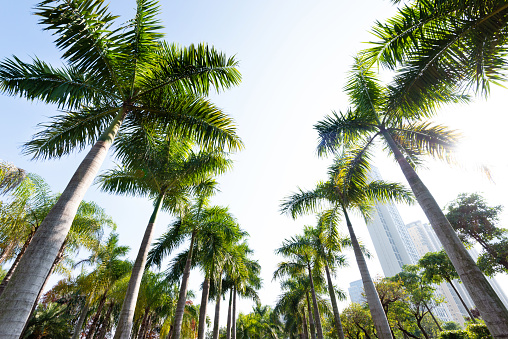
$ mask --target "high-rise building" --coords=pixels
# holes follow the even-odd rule
[[[351,302],[361,304],[366,301],[365,297],[362,294],[364,290],[363,289],[363,283],[361,279],[356,281],[351,282],[349,287],[348,290],[350,297]]]
[[[388,277],[393,276],[401,271],[403,265],[415,264],[419,258],[416,249],[412,244],[410,237],[397,209],[393,203],[375,204],[376,211],[371,221],[366,224],[376,251],[377,256],[381,264],[384,274]],[[372,180],[382,180],[380,173],[374,166],[369,175]]]

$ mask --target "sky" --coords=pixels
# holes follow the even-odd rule
[[[333,110],[338,111],[348,109],[348,99],[342,90],[355,53],[368,46],[365,42],[375,40],[369,31],[376,20],[382,21],[394,13],[396,8],[387,0],[346,1],[324,0],[234,1],[230,0],[161,1],[161,19],[167,41],[183,45],[205,42],[236,58],[243,77],[241,86],[210,97],[213,102],[233,117],[245,146],[244,150],[232,156],[235,162],[233,170],[219,178],[221,191],[213,199],[214,204],[228,206],[243,228],[250,234],[249,243],[262,267],[263,288],[259,293],[263,304],[274,305],[280,291],[277,282],[272,281],[272,273],[281,258],[274,255],[274,249],[280,246],[283,240],[301,232],[304,225],[311,225],[316,221],[313,216],[293,220],[279,213],[280,201],[298,188],[310,189],[320,180],[326,179],[326,169],[332,159],[319,159],[316,153],[317,135],[312,126]],[[443,108],[433,120],[460,131],[464,139],[457,149],[460,167],[430,161],[418,172],[440,205],[444,206],[462,192],[481,192],[492,205],[506,205],[508,157],[504,156],[507,90],[496,86],[487,100],[476,98],[468,105],[456,105]],[[0,94],[0,158],[45,178],[55,192],[62,191],[86,152],[75,153],[57,160],[31,161],[29,156],[21,154],[23,143],[39,130],[37,126],[59,113],[56,107]],[[36,1],[9,1],[2,4],[0,15],[0,59],[16,55],[26,62],[35,57],[57,66],[61,64],[60,53],[54,46],[52,36],[38,25],[32,9]],[[94,185],[85,196],[85,200],[92,200],[103,206],[116,222],[121,243],[131,247],[130,257],[134,258],[152,210],[151,202],[141,198],[111,196],[101,192]],[[405,182],[399,168],[383,152],[375,156],[375,163],[385,180]],[[361,278],[351,253],[347,251],[350,267],[341,270],[334,282],[346,292],[350,282]],[[111,12],[120,15],[119,22],[123,22],[133,17],[134,1],[113,0],[110,4]],[[419,207],[398,206],[403,221],[407,223],[425,218]],[[359,238],[374,251],[364,222],[356,216],[353,220]],[[195,302],[199,303],[201,276],[200,271],[192,271],[189,285],[197,294]],[[167,212],[159,218],[155,238],[165,231],[172,218]],[[382,275],[382,270],[375,257],[367,262],[372,276]],[[487,179],[478,169],[478,164],[489,165],[493,180]],[[240,312],[249,312],[253,303],[240,302]],[[111,157],[103,164],[102,171],[115,165]],[[501,285],[508,286],[508,277],[503,275],[498,277]],[[508,218],[503,211],[502,226]],[[212,302],[208,314],[213,319]]]

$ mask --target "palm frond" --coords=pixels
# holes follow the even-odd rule
[[[108,7],[103,0],[77,0],[73,1],[57,0],[46,0],[39,3],[36,8],[36,15],[40,16],[40,24],[44,25],[46,30],[53,31],[56,36],[55,43],[58,48],[64,51],[63,57],[80,72],[92,74],[103,82],[108,83],[111,79],[110,87],[116,87],[119,94],[123,95],[120,90],[121,86],[115,64],[117,56],[114,51],[121,46],[120,36],[110,28],[117,17],[108,13]]]
[[[226,148],[233,151],[242,148],[243,144],[238,136],[232,119],[209,101],[202,98],[191,96],[182,96],[176,98],[174,97],[162,102],[152,102],[147,105],[136,109],[143,113],[143,121],[149,121],[154,120],[158,121],[161,127],[166,134],[172,136],[177,136],[184,139],[188,138],[195,141],[199,144],[206,148],[217,148],[222,149]]]
[[[345,114],[333,112],[323,120],[314,125],[314,129],[318,131],[319,136],[317,149],[318,155],[323,156],[329,153],[337,152],[342,147],[347,147],[363,136],[377,130],[375,126],[376,122],[370,114],[363,114],[363,112],[358,110],[348,110]]]
[[[452,161],[451,157],[451,153],[460,139],[460,135],[457,131],[448,129],[447,127],[440,125],[433,125],[428,122],[414,122],[416,123],[407,124],[397,127],[390,128],[389,131],[396,143],[401,146],[403,151],[410,155],[430,155],[441,160]]]
[[[291,215],[291,217],[295,219],[298,215],[310,212],[316,211],[321,207],[326,196],[323,188],[327,185],[324,183],[320,183],[317,188],[311,191],[305,191],[298,187],[298,191],[287,197],[281,202],[280,209],[281,213]]]
[[[27,142],[24,146],[23,153],[32,155],[34,159],[45,159],[59,157],[68,154],[76,149],[81,150],[90,145],[96,142],[103,131],[113,120],[119,109],[118,107],[105,106],[92,109],[85,109],[75,112],[68,112],[64,114],[53,117],[53,121],[47,124],[40,124],[43,130],[35,134],[31,141]]]
[[[186,93],[191,92],[200,95],[208,95],[211,85],[218,91],[221,89],[227,89],[240,83],[241,76],[237,69],[238,62],[232,57],[227,57],[213,48],[211,48],[204,44],[192,45],[186,48],[182,48],[174,44],[161,43],[158,52],[158,57],[156,62],[138,81],[138,87],[148,89],[138,94],[139,97],[155,95],[160,95],[166,92],[175,93]]]
[[[42,61],[36,58],[32,60],[32,63],[25,63],[15,56],[11,59],[6,59],[0,63],[0,90],[10,95],[23,97],[29,100],[39,100],[46,103],[56,104],[59,108],[68,109],[77,109],[95,102],[100,102],[106,99],[119,99],[113,89],[107,87],[107,83],[98,82],[96,77],[92,73],[86,72],[82,72],[73,67],[64,67],[57,69]]]
[[[183,228],[182,221],[183,220],[179,219],[173,223],[168,230],[168,231],[161,236],[153,243],[152,247],[149,252],[147,258],[147,267],[154,265],[160,268],[163,259],[175,249],[183,243],[188,234]]]

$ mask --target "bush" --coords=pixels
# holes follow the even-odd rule
[[[471,339],[492,339],[492,337],[486,325],[484,324],[469,324],[466,329],[470,334]]]
[[[462,330],[454,330],[452,331],[443,331],[439,333],[438,339],[470,339],[470,335],[469,335],[468,331]]]

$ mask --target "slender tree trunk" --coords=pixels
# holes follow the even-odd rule
[[[148,318],[148,322],[143,335],[143,339],[145,338],[151,333],[152,329],[152,324],[153,314],[150,314]]]
[[[30,245],[20,261],[11,281],[0,297],[0,338],[7,339],[18,339],[29,316],[30,311],[45,280],[55,258],[68,233],[80,203],[100,168],[123,120],[124,120],[127,110],[123,107],[89,152],[78,168],[60,197],[39,227]]]
[[[476,321],[469,309],[469,308],[456,288],[451,280],[447,280],[447,281],[453,289],[456,294],[461,302],[466,311],[471,319],[472,323],[476,323]]]
[[[0,256],[0,265],[5,261],[6,261],[9,256],[10,256],[12,252],[15,247],[15,243],[13,242],[9,242],[9,243],[6,247],[2,252]]]
[[[112,312],[114,307],[114,303],[112,302],[111,302],[108,308],[108,310],[105,316],[105,319],[103,325],[102,325],[98,335],[98,339],[105,339],[106,335],[108,331],[111,315]]]
[[[140,286],[143,274],[145,269],[147,256],[152,239],[156,220],[164,198],[164,192],[156,199],[154,210],[146,228],[144,236],[134,264],[125,297],[122,306],[118,323],[115,334],[114,339],[129,339],[133,324],[133,319]]]
[[[201,300],[200,309],[198,328],[198,339],[204,339],[205,337],[206,321],[206,316],[208,300],[209,295],[210,281],[208,274],[206,274],[205,279],[203,283],[202,296]]]
[[[311,335],[311,339],[316,339],[316,331],[314,322],[314,318],[310,302],[309,294],[310,293],[306,292],[307,306],[308,307],[309,321]]]
[[[81,330],[85,321],[89,308],[89,303],[88,299],[87,299],[84,306],[81,311],[80,315],[77,322],[76,322],[73,335],[71,339],[79,339],[81,336]]]
[[[342,325],[340,320],[340,316],[337,304],[337,300],[335,294],[332,282],[329,268],[327,264],[325,262],[325,268],[327,279],[328,285],[328,289],[332,305],[334,316],[335,325],[339,338],[340,339],[344,339],[344,335]]]
[[[222,272],[221,272],[218,277],[217,289],[217,293],[215,311],[214,321],[213,334],[213,339],[218,339],[219,337],[219,326],[220,306],[222,290]]]
[[[35,232],[32,232],[24,244],[10,268],[0,285],[0,295],[1,295],[9,282],[17,266],[18,266],[19,262],[24,254],[34,236]]]
[[[144,336],[144,332],[147,325],[147,321],[149,314],[149,306],[145,307],[143,318],[140,326],[138,332],[137,339],[142,339]]]
[[[361,274],[363,284],[367,299],[367,301],[379,339],[392,339],[392,333],[387,318],[380,301],[379,296],[369,273],[367,265],[348,215],[346,210],[343,206],[343,211],[345,218],[356,260],[358,266]]]
[[[314,313],[317,335],[318,339],[323,339],[323,334],[320,316],[320,313],[318,307],[317,300],[314,287],[313,279],[310,264],[308,261],[307,265],[310,283],[312,300],[313,301]]]
[[[443,330],[431,310],[425,302],[423,302],[424,305],[427,309],[433,320],[437,326],[439,330],[439,331],[443,331]]]
[[[439,206],[427,188],[413,169],[406,160],[398,148],[395,142],[386,129],[381,131],[394,155],[416,198],[443,246],[472,299],[482,316],[490,332],[494,338],[508,338],[508,311],[474,261],[469,254],[453,229]]]
[[[234,287],[233,296],[233,305],[232,322],[232,339],[236,339],[236,287]]]
[[[304,339],[309,339],[309,337],[307,323],[305,311],[305,307],[304,309],[303,307],[302,312],[303,317],[302,322],[304,323],[302,323]]]
[[[86,339],[90,339],[94,337],[93,336],[96,330],[100,316],[101,313],[105,303],[107,295],[107,291],[106,293],[104,293],[99,303],[96,313],[93,318],[92,323],[86,336]]]
[[[181,331],[182,324],[185,307],[187,291],[188,280],[190,273],[192,258],[194,243],[197,230],[194,230],[192,234],[190,246],[188,254],[180,288],[179,296],[175,312],[174,329],[172,339],[180,339]]]
[[[228,312],[227,324],[226,331],[226,339],[231,339],[231,334],[232,312],[232,306],[233,292],[233,288],[231,288],[230,291],[229,301]]]

